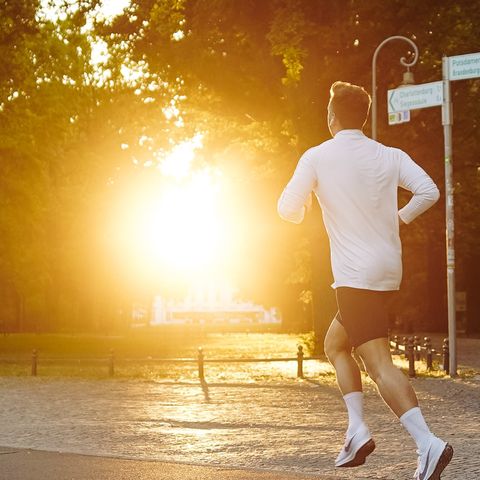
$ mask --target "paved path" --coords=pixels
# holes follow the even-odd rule
[[[378,447],[365,466],[350,470],[333,469],[333,461],[343,442],[346,418],[340,395],[334,385],[318,384],[309,381],[288,380],[274,384],[216,384],[174,383],[126,380],[92,380],[16,377],[2,377],[0,381],[0,445],[8,447],[0,457],[0,480],[68,480],[141,478],[223,479],[258,478],[283,480],[288,478],[347,479],[377,479],[390,480],[411,479],[415,466],[414,444],[379,398],[371,384],[366,386],[366,414]],[[426,417],[435,432],[454,446],[456,455],[441,480],[480,480],[480,374],[462,379],[419,378],[412,380]],[[21,451],[12,454],[12,448],[113,457],[118,460]],[[479,340],[472,344],[471,354],[477,358],[480,344]],[[174,466],[171,462],[201,465],[205,468],[182,465]],[[146,460],[151,462],[132,462],[125,459]],[[35,476],[24,474],[27,470],[36,472]]]
[[[19,450],[0,448],[0,479],[5,480],[130,480],[274,480],[331,480],[327,477],[311,476],[273,472],[217,467],[211,467],[173,463],[139,461],[90,456],[39,451]]]

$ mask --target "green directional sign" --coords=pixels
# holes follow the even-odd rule
[[[473,53],[469,54],[461,55],[450,57],[448,57],[449,69],[449,80],[453,81],[456,80],[461,80],[475,78],[480,77],[480,53]]]

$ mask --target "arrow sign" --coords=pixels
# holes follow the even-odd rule
[[[448,58],[449,66],[449,80],[458,80],[474,78],[480,77],[480,53],[473,53],[469,54],[461,55],[450,57]]]
[[[391,113],[409,110],[425,108],[442,105],[443,103],[443,82],[440,81],[417,85],[407,86],[391,90],[388,90],[388,112]]]

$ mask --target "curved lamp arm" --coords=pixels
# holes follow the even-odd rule
[[[376,63],[377,57],[382,47],[387,43],[394,40],[401,40],[405,41],[411,45],[414,50],[414,54],[413,59],[408,63],[405,57],[400,57],[400,64],[408,68],[409,68],[415,65],[418,59],[418,48],[416,44],[410,39],[406,37],[402,36],[391,36],[386,39],[379,44],[376,49],[373,56],[372,63],[372,138],[376,141],[377,131],[377,106],[376,83]]]

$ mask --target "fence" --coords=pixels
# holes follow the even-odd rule
[[[424,357],[428,371],[433,370],[433,357],[440,357],[442,361],[442,369],[448,376],[449,372],[449,343],[448,338],[444,338],[441,351],[438,351],[432,347],[432,343],[430,337],[424,337],[423,344],[418,336],[402,337],[400,340],[400,337],[395,335],[390,340],[390,346],[394,355],[404,355],[404,357],[408,359],[409,366],[408,373],[410,377],[416,377],[415,362],[420,360]]]
[[[449,375],[449,347],[447,338],[444,339],[440,352],[433,348],[430,337],[425,337],[422,344],[418,336],[405,337],[393,336],[390,340],[390,346],[394,355],[402,355],[408,359],[409,366],[408,373],[410,377],[416,377],[415,362],[425,358],[427,369],[429,371],[433,370],[433,357],[442,357],[443,369]],[[198,374],[200,381],[205,381],[205,367],[206,363],[252,363],[275,362],[282,362],[297,361],[297,378],[304,378],[303,367],[304,361],[313,360],[324,360],[324,357],[318,356],[305,356],[303,346],[299,345],[297,351],[296,356],[283,358],[206,358],[202,348],[198,349],[197,358],[149,358],[149,362],[162,363],[188,363],[197,364]],[[115,358],[114,351],[110,350],[109,354],[106,358],[100,359],[93,359],[97,362],[104,364],[110,377],[115,376]],[[36,377],[38,370],[39,358],[37,349],[32,351],[31,362],[31,375]],[[42,359],[42,362],[62,361],[62,359],[47,359]],[[72,361],[72,359],[63,359],[66,361]]]
[[[198,353],[196,358],[148,358],[149,362],[162,364],[175,363],[189,363],[197,365],[199,379],[205,382],[205,367],[206,363],[220,363],[224,364],[231,363],[253,363],[276,362],[282,362],[297,361],[297,378],[304,378],[303,367],[304,361],[313,360],[322,360],[324,357],[316,356],[305,356],[303,346],[299,345],[295,357],[271,358],[206,358],[202,348],[198,348]],[[109,376],[113,377],[115,373],[116,359],[113,350],[110,350],[109,355],[102,359],[89,359],[89,361],[93,361],[104,364]],[[37,376],[39,364],[39,357],[37,349],[32,351],[31,360],[31,376]],[[46,358],[42,358],[42,363],[75,361],[74,359]],[[123,359],[122,361],[129,361],[129,359]],[[140,360],[130,360],[137,362]]]

